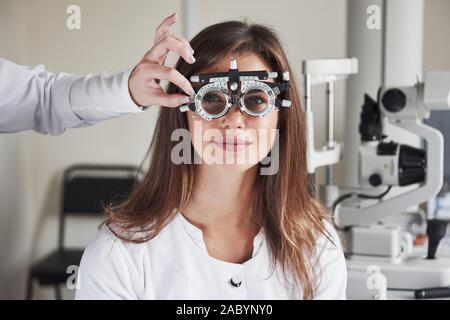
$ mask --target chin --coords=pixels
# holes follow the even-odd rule
[[[248,171],[258,165],[253,163],[251,164],[214,164],[210,165],[211,167],[216,169],[219,171],[230,174],[237,173],[243,173]]]

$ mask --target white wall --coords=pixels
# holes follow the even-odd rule
[[[157,108],[147,113],[109,120],[94,127],[68,130],[65,134],[56,137],[39,135],[33,132],[0,136],[0,180],[2,188],[0,195],[0,298],[23,298],[26,270],[31,261],[35,261],[56,246],[59,181],[61,170],[71,164],[81,162],[138,164],[142,159],[151,139]],[[182,16],[183,0],[167,1],[134,0],[130,1],[110,0],[0,0],[0,56],[24,64],[45,64],[51,71],[62,71],[80,74],[105,70],[111,72],[119,71],[136,63],[152,43],[154,28],[166,16],[176,10]],[[302,60],[308,58],[345,56],[347,44],[346,31],[346,0],[281,0],[276,2],[265,0],[217,0],[213,1],[191,0],[194,7],[194,34],[206,26],[223,20],[248,18],[252,21],[272,25],[279,33],[298,77]],[[445,0],[427,0],[426,16],[425,57],[425,68],[431,67],[442,68],[449,56],[449,44],[443,38],[442,30],[450,30],[449,20],[443,12],[449,12],[449,2]],[[82,30],[70,31],[65,28],[66,9],[69,4],[79,4],[82,14]],[[337,139],[342,137],[345,115],[343,111],[345,84],[337,84]],[[322,114],[324,109],[324,93],[318,89],[313,92],[317,98],[315,106],[317,115]],[[52,298],[50,290],[37,290],[36,298]],[[94,224],[87,229],[83,226],[77,226],[76,234],[93,232]],[[316,122],[317,127],[324,128],[324,119],[319,117]],[[181,33],[182,22],[173,28],[175,33]],[[317,134],[317,141],[324,141],[324,132]],[[72,242],[81,242],[85,240],[71,237]]]
[[[423,66],[424,72],[431,70],[450,70],[450,1],[446,0],[425,0],[425,10],[424,21],[425,25],[424,32],[424,49]]]
[[[22,147],[24,140],[23,133],[14,135],[0,135],[0,179],[2,191],[0,193],[0,297],[11,297],[10,293],[16,292],[17,283],[21,282],[28,260],[24,253],[28,252],[29,244],[16,237],[24,221],[24,215],[18,214],[25,211],[25,203],[21,195],[25,185],[25,176],[22,170],[25,166],[22,154]],[[0,2],[0,56],[7,58],[14,58],[18,61],[24,61],[25,51],[25,31],[24,8],[21,3],[6,2]]]

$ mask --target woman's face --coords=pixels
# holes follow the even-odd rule
[[[275,141],[277,128],[278,112],[274,110],[264,117],[254,117],[247,114],[242,111],[237,107],[233,105],[226,115],[222,117],[208,121],[196,114],[195,120],[191,118],[194,112],[190,111],[187,113],[189,129],[194,149],[200,157],[202,161],[201,165],[213,165],[222,169],[244,171],[252,167],[262,160],[268,153],[271,149]],[[254,71],[258,70],[277,71],[270,68],[263,59],[256,55],[252,54],[236,56],[239,71]],[[231,58],[231,56],[222,60],[210,67],[203,69],[198,73],[207,73],[228,72]]]

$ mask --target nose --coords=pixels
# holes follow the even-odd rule
[[[223,117],[221,119],[221,126],[226,129],[233,129],[238,128],[242,129],[245,128],[245,114],[240,110],[239,106],[234,105],[233,104],[227,114]]]

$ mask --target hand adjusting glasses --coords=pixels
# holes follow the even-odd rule
[[[237,66],[237,60],[230,60],[230,68],[228,72],[220,73],[213,73],[194,75],[190,77],[191,83],[205,83],[200,86],[194,86],[195,94],[188,104],[183,105],[179,107],[181,112],[186,112],[189,110],[196,112],[204,119],[208,121],[219,118],[225,115],[233,105],[239,107],[242,111],[251,116],[258,117],[263,117],[274,110],[278,111],[280,107],[291,107],[291,101],[284,99],[289,86],[289,72],[287,71],[282,74],[282,81],[277,83],[273,82],[269,82],[266,80],[278,78],[278,72],[258,71],[253,71],[239,72]]]

